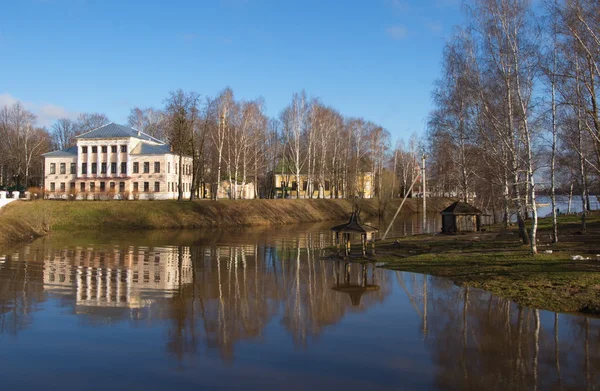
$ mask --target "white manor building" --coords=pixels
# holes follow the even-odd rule
[[[111,123],[77,136],[76,146],[44,154],[44,189],[48,198],[105,199],[111,198],[126,199],[174,199],[178,198],[179,176],[179,157],[168,144],[130,127]],[[184,197],[189,197],[192,179],[192,157],[183,157],[182,185]]]

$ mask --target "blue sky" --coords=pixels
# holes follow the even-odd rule
[[[229,85],[239,99],[265,98],[269,115],[276,116],[289,102],[293,93],[305,89],[309,96],[317,96],[346,115],[360,116],[385,126],[394,136],[408,138],[412,131],[422,132],[431,106],[431,91],[434,80],[438,77],[443,46],[453,27],[463,19],[460,0],[209,0],[183,1],[20,0],[3,2],[0,14],[0,105],[19,100],[37,114],[42,125],[51,125],[56,118],[88,111],[104,112],[115,122],[124,123],[131,107],[161,106],[169,91],[180,88],[212,96]]]

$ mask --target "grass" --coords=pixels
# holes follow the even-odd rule
[[[573,312],[600,315],[600,258],[595,256],[600,253],[600,214],[588,216],[588,234],[584,235],[580,233],[580,217],[561,216],[559,222],[559,243],[551,244],[550,237],[551,222],[547,219],[541,220],[538,247],[539,253],[535,257],[530,254],[529,247],[521,244],[515,229],[501,230],[496,227],[496,231],[453,236],[438,235],[407,238],[380,244],[376,259],[384,263],[385,268],[420,273],[449,278],[458,284],[472,286],[512,300],[520,305],[560,312]],[[573,261],[571,255],[583,255],[584,260]]]

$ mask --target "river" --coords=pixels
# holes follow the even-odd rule
[[[2,389],[120,390],[209,389],[311,390],[332,389],[356,390],[413,389],[417,390],[600,389],[600,319],[523,308],[481,290],[456,286],[447,279],[326,260],[323,248],[331,244],[330,223],[266,229],[256,228],[223,231],[102,233],[69,235],[56,233],[24,246],[13,253],[0,256],[0,367]],[[413,220],[398,222],[393,231],[398,236],[417,229]]]

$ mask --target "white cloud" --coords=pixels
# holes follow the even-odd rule
[[[9,106],[17,102],[18,100],[11,95],[7,93],[2,93],[4,94],[0,94],[0,107],[7,106]]]
[[[457,7],[461,5],[462,1],[460,0],[436,0],[435,2],[435,6],[438,8],[451,7]]]
[[[410,10],[410,6],[407,1],[403,0],[388,0],[389,5],[400,12],[405,12],[409,10]]]
[[[67,118],[74,119],[80,114],[77,112],[69,111],[62,107],[51,103],[44,102],[42,103],[20,100],[8,93],[2,93],[0,96],[0,107],[13,105],[15,103],[20,101],[26,109],[36,115],[37,119],[37,125],[49,127],[57,120],[60,118]]]
[[[426,24],[426,26],[431,32],[435,33],[439,33],[442,31],[443,27],[441,23],[432,21],[427,21]]]
[[[396,25],[398,26],[393,26],[386,29],[386,31],[387,35],[396,40],[401,40],[407,37],[408,33],[408,32],[407,28],[403,25]]]

